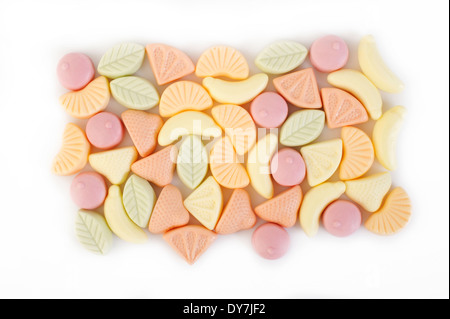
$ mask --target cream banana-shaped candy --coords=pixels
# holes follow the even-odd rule
[[[362,73],[356,70],[350,69],[342,69],[331,73],[327,77],[327,81],[332,85],[343,90],[347,91],[355,96],[363,105],[373,120],[377,120],[382,114],[382,100],[380,92],[374,84]]]
[[[404,84],[391,70],[385,63],[378,50],[374,37],[371,35],[367,35],[361,39],[358,49],[358,54],[359,64],[363,72],[377,88],[386,92],[393,93],[401,92],[404,88]]]
[[[258,73],[245,80],[239,81],[227,81],[211,77],[206,77],[203,81],[203,85],[209,92],[212,98],[218,102],[223,103],[235,104],[240,105],[249,102],[265,89],[268,83],[268,76],[264,73]]]
[[[402,106],[398,105],[385,112],[381,118],[377,120],[373,128],[372,139],[376,157],[381,164],[388,170],[395,170],[397,166],[396,147],[399,132],[402,126],[403,120],[407,110]]]

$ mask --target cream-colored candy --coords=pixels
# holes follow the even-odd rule
[[[156,195],[150,183],[146,180],[134,174],[132,174],[126,182],[123,191],[123,201],[124,207],[128,215],[133,222],[142,228],[147,227],[148,223],[156,201]]]
[[[184,200],[184,206],[194,217],[208,229],[213,230],[221,214],[223,206],[223,197],[221,187],[211,175],[207,179]]]
[[[380,207],[384,197],[389,190],[391,186],[391,176],[389,172],[381,172],[365,177],[353,180],[345,181],[346,189],[346,195],[354,201],[359,204],[365,209],[370,212],[375,212]]]
[[[147,240],[147,236],[143,229],[134,223],[129,217],[123,205],[120,187],[116,185],[112,185],[109,189],[104,205],[104,214],[107,222],[113,233],[123,240],[134,243],[142,243]]]
[[[106,254],[112,246],[113,238],[112,232],[108,226],[104,217],[98,213],[91,211],[83,210],[79,210],[75,222],[75,229],[76,235],[80,243],[87,249],[96,254]]]
[[[184,185],[185,185],[191,189],[195,189],[202,182],[206,175],[208,170],[208,155],[205,147],[199,137],[194,135],[190,135],[185,137],[184,141],[181,143],[178,154],[176,168],[178,176]]]
[[[325,208],[333,201],[340,197],[346,191],[346,185],[340,181],[338,182],[327,182],[311,188],[304,196],[300,210],[299,217],[301,227],[310,238],[318,233],[320,217]]]
[[[211,77],[208,77],[204,79],[202,84],[209,92],[212,98],[218,102],[229,104],[237,104],[239,105],[244,104],[250,101],[263,91],[266,87],[268,83],[268,76],[264,73],[258,73],[245,80],[239,81],[227,81]]]
[[[339,166],[342,156],[342,139],[334,139],[312,144],[302,147],[300,150],[306,165],[307,177],[308,182],[311,187],[315,186],[327,180],[332,176]]]
[[[376,121],[373,129],[372,138],[376,156],[379,162],[388,170],[395,170],[397,166],[396,148],[398,135],[402,125],[406,110],[403,106],[395,106],[384,113],[382,117]]]
[[[270,173],[270,161],[277,148],[278,142],[278,138],[275,134],[271,133],[261,138],[249,152],[247,162],[247,170],[250,180],[252,186],[256,192],[268,200],[273,197],[273,185]]]
[[[350,69],[342,69],[337,71],[333,72],[328,75],[327,80],[331,85],[349,92],[355,96],[364,106],[372,119],[377,120],[382,114],[382,100],[380,92],[370,80],[362,73],[356,70]]]
[[[137,150],[134,146],[130,146],[91,154],[89,157],[89,162],[93,169],[107,178],[112,184],[119,185],[124,183],[130,171],[131,166],[136,160],[138,156]]]
[[[164,123],[158,135],[158,143],[162,146],[166,146],[172,143],[182,136],[191,135],[197,135],[208,138],[221,136],[222,130],[209,115],[199,111],[185,111],[170,118]]]
[[[360,66],[363,72],[378,89],[391,93],[398,93],[404,89],[404,85],[400,79],[389,69],[380,55],[374,38],[372,35],[367,35],[361,39],[358,49],[358,57]]]

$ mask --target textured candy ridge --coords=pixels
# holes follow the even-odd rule
[[[371,139],[362,130],[349,126],[347,127],[343,127],[341,131],[341,137],[343,144],[343,154],[339,172],[340,179],[345,180],[355,179],[365,174],[369,170],[373,163],[374,159],[374,150]]]
[[[225,46],[214,46],[202,53],[197,63],[195,72],[198,77],[214,77],[223,76],[237,80],[242,80],[247,78],[249,74],[249,69],[248,64],[244,56],[237,50],[231,47]]]
[[[78,91],[74,91],[66,93],[59,98],[59,103],[63,106],[67,113],[73,117],[83,119],[88,118],[106,108],[110,99],[110,94],[109,83],[106,77],[100,76],[92,81],[85,87]]]

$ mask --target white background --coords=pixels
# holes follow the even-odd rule
[[[0,0],[0,146],[1,190],[0,197],[0,297],[9,298],[449,298],[449,94],[448,1],[438,0],[420,1],[317,1],[258,0],[198,1],[110,1],[14,1]],[[87,53],[96,64],[107,49],[120,42],[152,43],[159,42],[175,46],[189,54],[195,62],[204,50],[217,43],[235,46],[247,57],[252,72],[257,72],[252,60],[262,48],[273,41],[284,39],[296,40],[309,47],[314,39],[331,32],[346,39],[351,51],[348,67],[357,67],[356,48],[360,38],[366,34],[373,34],[387,63],[406,84],[405,92],[395,95],[383,94],[385,109],[402,103],[408,110],[398,145],[399,169],[392,173],[393,186],[403,186],[412,198],[413,216],[406,228],[395,236],[381,237],[370,233],[363,227],[352,236],[344,239],[335,238],[322,229],[316,237],[309,239],[297,225],[287,230],[291,236],[291,248],[284,258],[269,262],[256,255],[250,244],[252,230],[219,237],[194,266],[189,266],[158,236],[153,235],[145,245],[133,245],[115,238],[113,248],[107,256],[95,256],[82,248],[75,238],[73,223],[77,207],[70,201],[69,188],[72,177],[51,176],[50,169],[52,159],[59,149],[64,125],[71,120],[58,104],[58,96],[65,92],[58,83],[55,72],[57,61],[66,53],[75,51]],[[140,73],[153,80],[146,58]],[[326,85],[325,76],[318,74],[319,85]]]

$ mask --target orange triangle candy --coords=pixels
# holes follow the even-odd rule
[[[162,44],[150,44],[145,47],[155,78],[158,85],[163,85],[178,79],[194,72],[195,66],[189,57],[183,52],[173,47]]]
[[[349,126],[344,126],[341,131],[341,137],[343,144],[343,156],[340,165],[339,174],[340,180],[349,180],[357,178],[365,174],[369,170],[373,163],[375,155],[374,154],[374,148],[371,140],[367,134],[361,130],[357,128]]]
[[[163,235],[164,240],[169,243],[169,245],[191,265],[195,263],[198,259],[207,249],[217,237],[215,233],[199,225],[189,225],[177,228],[176,228],[167,232]]]
[[[370,215],[365,223],[365,227],[372,232],[381,235],[389,235],[399,232],[408,222],[411,215],[411,202],[409,197],[402,187],[397,187],[388,195],[382,208]]]
[[[295,106],[306,108],[322,108],[322,103],[317,82],[314,72],[312,68],[308,68],[302,70],[290,73],[273,79],[273,83],[277,91],[287,100]]]
[[[133,163],[131,167],[132,172],[141,177],[151,182],[160,187],[162,187],[171,183],[173,177],[178,150],[175,145],[171,145],[151,155],[141,159]]]
[[[285,191],[273,198],[268,200],[254,208],[257,216],[269,222],[276,223],[286,228],[291,227],[295,224],[300,206],[303,196],[302,191],[299,185],[296,185]]]
[[[163,188],[157,200],[150,219],[148,228],[151,233],[160,234],[165,232],[173,228],[186,225],[189,221],[189,213],[184,206],[181,193],[176,186],[169,184]]]
[[[215,229],[216,233],[221,234],[230,234],[238,231],[252,228],[256,222],[256,216],[252,209],[250,197],[248,193],[243,189],[235,189],[232,194],[227,204],[224,209]]]
[[[334,128],[352,125],[360,124],[368,121],[368,114],[361,102],[349,93],[337,88],[323,88],[321,91],[325,114],[326,114],[327,124],[329,128]]]
[[[127,110],[121,114],[122,119],[125,126],[140,156],[145,157],[151,154],[155,149],[157,145],[157,135],[163,124],[162,118],[158,115],[138,110]]]

